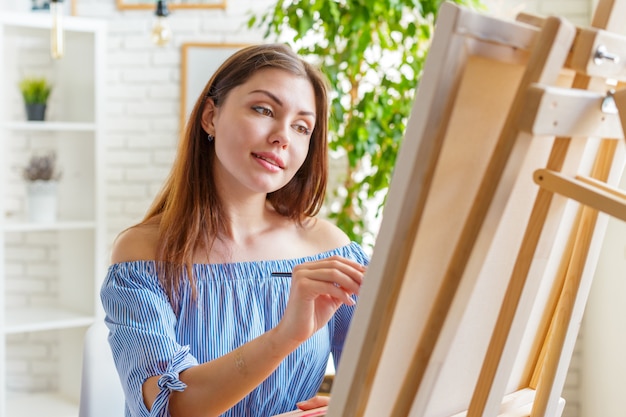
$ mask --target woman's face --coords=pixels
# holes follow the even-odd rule
[[[203,112],[203,128],[215,136],[216,162],[214,172],[218,186],[225,191],[245,190],[265,194],[278,190],[289,182],[304,162],[308,152],[311,134],[315,126],[316,116],[316,106],[314,90],[308,79],[295,76],[285,71],[277,69],[263,69],[254,74],[247,82],[231,90],[220,107],[215,107],[209,99]]]

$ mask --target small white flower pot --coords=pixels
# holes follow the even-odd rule
[[[51,223],[57,221],[57,181],[52,181],[37,180],[28,183],[27,194],[27,206],[28,218],[31,222],[42,223]]]

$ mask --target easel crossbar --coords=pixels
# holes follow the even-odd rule
[[[546,169],[540,169],[534,172],[534,182],[546,190],[557,193],[617,218],[626,221],[626,194],[619,190],[611,187],[606,184],[592,178],[580,176],[572,178],[558,172]]]

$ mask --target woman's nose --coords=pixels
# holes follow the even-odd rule
[[[290,141],[290,127],[285,124],[281,123],[277,123],[275,127],[271,133],[270,138],[271,143],[276,144],[280,144],[278,145],[284,146],[288,145]]]

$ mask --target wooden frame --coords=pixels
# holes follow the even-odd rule
[[[167,2],[168,9],[174,10],[179,9],[226,9],[227,5],[227,0],[212,0],[207,3],[198,2],[192,3],[178,3],[171,0]],[[152,0],[139,0],[136,2],[130,2],[127,0],[116,0],[116,5],[119,10],[144,10],[155,9],[155,2]]]
[[[72,16],[76,16],[77,14],[77,4],[78,0],[69,0],[69,14]]]
[[[227,57],[249,44],[229,43],[212,43],[190,42],[184,43],[181,47],[180,106],[180,128],[183,129],[195,102],[212,75]]]
[[[541,28],[495,19],[444,2],[439,14],[437,27],[385,207],[382,225],[333,387],[328,417],[420,416],[491,416],[504,415],[558,416],[562,411],[565,401],[560,397],[606,225],[606,216],[598,218],[597,207],[587,207],[569,198],[584,195],[580,188],[558,185],[552,190],[534,182],[549,170],[569,176],[584,175],[609,187],[619,182],[626,159],[623,140],[597,138],[624,138],[624,132],[614,116],[598,117],[586,103],[600,103],[600,95],[592,93],[588,75],[563,70],[576,39],[577,28],[560,18],[540,19]],[[613,8],[624,0],[601,0],[594,19],[595,27],[606,28]],[[545,124],[541,97],[560,98],[549,103],[564,103],[567,110],[557,109],[551,123]],[[624,91],[614,94],[617,107],[626,106]],[[621,212],[626,212],[626,201],[619,202]],[[580,129],[579,120],[585,121],[583,138]],[[576,87],[557,90],[562,85]]]

